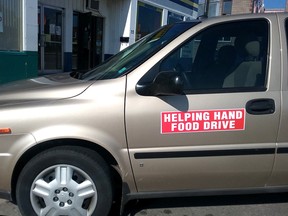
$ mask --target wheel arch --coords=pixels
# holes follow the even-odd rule
[[[46,141],[38,144],[29,149],[20,157],[15,166],[12,177],[11,184],[11,193],[12,201],[16,203],[16,187],[19,175],[24,167],[29,161],[33,157],[42,152],[51,148],[63,146],[78,146],[86,148],[90,150],[98,153],[109,166],[112,174],[112,180],[116,186],[116,195],[121,194],[122,186],[122,179],[121,174],[119,170],[119,165],[117,161],[111,153],[107,150],[101,146],[91,142],[84,140],[66,138],[68,139],[59,139]]]

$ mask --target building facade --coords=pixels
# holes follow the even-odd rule
[[[94,67],[110,56],[118,52],[136,41],[147,34],[155,30],[161,26],[173,22],[194,19],[198,16],[198,0],[0,0],[0,84],[14,80],[33,77],[45,74],[66,72],[74,70],[88,70]]]
[[[205,14],[206,16],[211,17],[218,16],[235,14],[252,13],[260,13],[264,12],[264,0],[199,0],[199,15]]]

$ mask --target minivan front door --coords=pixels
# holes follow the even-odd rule
[[[173,191],[196,191],[226,189],[232,190],[264,187],[271,173],[275,155],[275,147],[279,121],[280,109],[280,91],[273,88],[280,83],[280,76],[276,75],[268,80],[267,58],[269,27],[269,20],[237,20],[208,27],[200,33],[185,41],[178,41],[178,46],[161,60],[150,59],[138,69],[138,74],[154,62],[158,62],[140,79],[136,72],[128,75],[126,110],[127,135],[131,161],[138,190],[142,192]],[[163,89],[162,93],[156,90],[152,93],[146,95],[137,90],[137,86],[146,84],[149,79],[156,89]],[[183,79],[183,95],[173,95],[173,81],[177,79]],[[271,41],[272,52],[280,46],[277,41]],[[245,49],[246,56],[242,55],[237,43],[241,44],[240,49]],[[277,61],[270,65],[277,73]],[[176,78],[168,81],[164,78],[173,77],[174,72]],[[170,86],[172,94],[168,93]],[[246,37],[250,33],[254,36]],[[229,63],[234,64],[226,68]],[[158,70],[158,74],[151,76]]]

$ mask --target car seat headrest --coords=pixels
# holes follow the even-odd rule
[[[260,45],[259,41],[251,41],[249,42],[245,45],[245,49],[248,55],[254,57],[258,57],[260,53]]]
[[[257,45],[251,45],[255,43],[249,44],[251,42],[256,42],[258,41],[256,36],[253,34],[248,34],[246,35],[241,35],[238,37],[236,39],[234,43],[236,49],[239,56],[243,58],[248,57],[246,56],[251,56],[250,54],[251,52],[250,52],[253,48],[253,46],[257,47]],[[255,55],[255,52],[252,52],[252,57],[253,56]],[[260,44],[259,46],[259,53],[260,51]],[[258,54],[257,57],[259,54],[258,52]],[[247,45],[247,49],[246,47]],[[257,51],[256,49],[255,51]]]

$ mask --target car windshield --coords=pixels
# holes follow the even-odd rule
[[[162,28],[155,32],[148,35],[122,51],[112,57],[97,67],[92,70],[85,73],[76,77],[80,79],[85,80],[98,80],[111,79],[123,76],[133,69],[138,66],[151,56],[170,42],[175,38],[192,27],[199,23],[199,21],[192,22],[185,22],[168,25]]]

